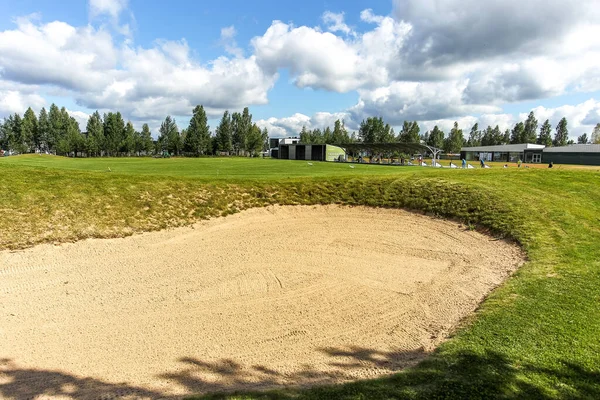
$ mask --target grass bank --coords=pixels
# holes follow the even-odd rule
[[[245,208],[275,204],[342,204],[408,208],[436,215],[454,218],[519,241],[527,252],[529,261],[517,274],[488,298],[474,317],[430,357],[416,367],[387,378],[334,386],[284,390],[262,393],[217,394],[204,398],[375,399],[401,398],[416,399],[445,398],[600,398],[600,247],[600,172],[583,170],[511,169],[472,170],[468,171],[395,168],[390,172],[382,173],[383,167],[373,166],[374,174],[354,175],[327,169],[341,166],[327,163],[298,177],[292,174],[305,163],[273,164],[271,172],[248,172],[249,176],[224,179],[183,173],[108,173],[79,167],[67,169],[54,165],[44,166],[2,161],[0,168],[4,188],[0,194],[0,249],[21,248],[44,242],[61,242],[90,237],[112,237],[188,224],[199,219],[228,214]],[[359,362],[386,355],[373,355],[366,349],[358,349],[352,356]],[[232,172],[250,168],[265,160],[236,167]]]

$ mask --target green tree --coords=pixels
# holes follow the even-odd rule
[[[231,117],[228,111],[225,111],[221,120],[216,130],[216,134],[215,135],[217,143],[217,150],[220,152],[225,152],[229,153],[232,149],[232,126]]]
[[[192,117],[190,121],[184,141],[184,151],[195,156],[198,156],[209,153],[210,136],[209,127],[207,123],[207,117],[203,107],[201,105],[194,108]],[[241,141],[237,144],[240,145]]]
[[[416,121],[412,122],[404,121],[402,128],[398,136],[398,141],[405,143],[419,143],[420,139],[419,132],[420,134],[420,129]]]
[[[300,138],[300,142],[304,144],[312,144],[312,136],[311,131],[306,128],[307,127],[303,125],[299,136]]]
[[[533,111],[531,111],[528,116],[525,122],[524,127],[523,139],[523,143],[536,143],[537,139],[538,120],[536,119]]]
[[[102,119],[99,112],[95,111],[94,113],[89,116],[86,127],[87,135],[87,142],[86,151],[89,156],[96,156],[101,155],[101,152],[104,146],[104,128]]]
[[[39,113],[37,134],[34,140],[36,142],[36,146],[39,150],[44,152],[49,150],[48,143],[51,127],[48,114],[45,108],[42,108]]]
[[[128,121],[125,127],[124,134],[121,143],[120,148],[120,152],[130,155],[135,149],[135,141],[136,135],[135,130],[131,121]]]
[[[438,149],[442,149],[444,145],[444,141],[445,135],[443,131],[439,129],[437,125],[436,125],[431,132],[428,139],[427,145]]]
[[[508,144],[510,143],[510,139],[511,133],[509,129],[506,129],[504,135],[503,135],[500,143],[498,144]],[[497,126],[498,127],[498,131],[499,131],[499,127]]]
[[[525,143],[525,126],[523,122],[518,122],[514,127],[511,132],[510,143],[513,144],[518,144]]]
[[[182,148],[182,144],[181,139],[177,125],[174,119],[169,115],[168,115],[160,126],[158,142],[160,143],[161,147],[161,151],[166,151],[173,155],[179,155]]]
[[[350,139],[347,131],[344,124],[344,121],[339,119],[335,121],[332,140],[332,143],[337,144],[344,144],[348,143]]]
[[[334,142],[332,142],[333,134],[331,130],[330,127],[326,127],[323,133],[323,143],[326,144],[330,144]]]
[[[112,111],[107,114],[104,114],[103,122],[104,132],[104,147],[103,149],[106,154],[110,156],[116,156],[121,149],[121,147],[125,134],[125,123],[120,112],[113,113]]]
[[[472,127],[470,132],[469,134],[469,138],[467,144],[468,146],[473,147],[480,146],[481,144],[482,138],[482,134],[480,130],[479,131],[478,123],[475,123]]]
[[[555,145],[553,146],[565,146],[569,140],[568,135],[568,131],[567,120],[564,116],[560,121],[556,128],[556,132],[553,144]]]
[[[587,133],[584,133],[584,134],[578,137],[577,139],[577,143],[580,144],[588,144],[589,141]]]
[[[385,136],[386,125],[384,122],[382,117],[370,117],[361,122],[359,129],[359,138],[361,142],[368,143],[376,143],[381,138]]]
[[[481,145],[484,146],[489,146],[494,144],[494,137],[493,133],[494,131],[492,127],[488,126],[483,132],[481,141]]]
[[[56,152],[57,150],[56,148],[64,130],[64,122],[61,113],[60,109],[53,103],[50,107],[49,112],[49,130],[47,139],[47,143],[49,151]]]
[[[247,143],[247,150],[251,156],[256,156],[263,149],[264,145],[264,140],[263,131],[255,124],[253,124],[248,135],[246,139]]]
[[[22,146],[26,153],[27,153],[37,150],[36,141],[38,125],[37,117],[33,110],[29,107],[24,114],[23,121],[22,119],[21,134]]]
[[[148,124],[143,124],[141,133],[140,134],[140,147],[141,151],[148,155],[152,153],[154,149],[154,143]]]
[[[462,129],[459,129],[457,121],[455,122],[453,128],[452,128],[448,137],[444,144],[444,150],[448,153],[458,153],[462,147],[464,143],[464,138]]]
[[[599,123],[594,127],[591,138],[592,143],[596,144],[600,144],[600,123]]]
[[[253,128],[252,120],[252,116],[249,112],[248,107],[245,107],[242,113],[233,113],[231,120],[232,144],[233,149],[237,155],[243,154],[247,151],[250,151],[247,144],[248,136]]]
[[[539,144],[544,145],[548,147],[552,146],[552,127],[548,119],[543,123],[543,124],[541,128],[540,127],[540,132],[537,140],[537,144]]]

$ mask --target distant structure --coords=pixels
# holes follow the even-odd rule
[[[551,147],[544,149],[542,157],[542,162],[548,165],[551,161],[554,164],[568,164],[591,165],[600,165],[600,144],[575,144],[571,145],[558,147]]]
[[[506,145],[483,146],[473,147],[463,147],[461,150],[461,158],[470,161],[478,160],[504,162],[517,162],[520,160],[525,163],[564,164],[587,165],[600,165],[600,144],[578,144],[556,147],[547,147],[543,145],[533,144],[508,144]]]

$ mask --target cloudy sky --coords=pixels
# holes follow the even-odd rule
[[[554,126],[563,115],[568,118],[571,138],[590,131],[600,120],[600,5],[597,0],[377,0],[362,1],[308,0],[300,2],[231,0],[227,2],[180,0],[153,2],[138,0],[24,0],[0,2],[0,117],[53,104],[67,107],[85,129],[86,116],[97,109],[102,112],[119,110],[138,127],[146,121],[155,131],[167,114],[174,115],[179,125],[186,126],[193,106],[202,103],[208,111],[212,129],[225,109],[236,111],[248,105],[255,119],[274,136],[297,134],[303,125],[312,128],[330,125],[342,117],[351,131],[367,116],[380,116],[396,127],[406,120],[418,120],[424,130],[439,125],[447,131],[455,119],[467,131],[474,122],[509,127],[533,109],[541,122],[548,118]]]

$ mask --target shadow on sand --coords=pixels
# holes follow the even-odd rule
[[[559,369],[542,368],[525,364],[514,365],[501,354],[489,351],[483,354],[463,353],[442,356],[434,354],[415,367],[388,377],[339,385],[315,386],[300,394],[293,388],[299,386],[325,385],[329,383],[355,379],[357,370],[399,370],[423,359],[424,352],[407,352],[388,353],[362,348],[320,349],[332,357],[331,372],[321,372],[305,364],[292,373],[280,373],[262,365],[244,366],[230,359],[208,362],[193,358],[181,358],[182,368],[177,372],[160,374],[159,379],[172,381],[190,393],[212,393],[198,398],[215,399],[227,398],[233,391],[266,399],[331,398],[354,398],[377,399],[402,398],[412,399],[431,398],[514,398],[549,399],[553,398],[600,399],[600,372],[596,372],[568,362],[562,362]],[[79,378],[62,372],[20,368],[12,360],[0,360],[0,399],[30,399],[38,397],[59,397],[63,399],[107,399],[114,398],[147,399],[170,398],[167,394],[123,383],[115,384],[91,378]],[[269,392],[256,392],[264,389],[277,389]],[[541,388],[530,382],[540,382]]]

